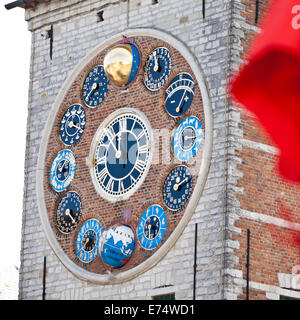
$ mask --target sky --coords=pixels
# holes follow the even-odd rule
[[[22,217],[24,176],[27,112],[30,56],[31,44],[31,33],[27,29],[27,23],[24,18],[24,9],[20,8],[16,8],[9,10],[5,9],[4,4],[12,2],[11,0],[0,1],[0,38],[1,42],[0,57],[1,118],[0,133],[0,176],[1,180],[0,187],[0,201],[1,205],[0,214],[0,265],[15,265],[19,268],[20,260],[21,229]]]

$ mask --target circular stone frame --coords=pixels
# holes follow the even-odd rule
[[[134,279],[154,266],[165,256],[174,245],[186,227],[196,209],[197,205],[202,194],[209,171],[212,153],[213,141],[213,124],[212,109],[206,84],[203,73],[195,56],[189,50],[184,43],[165,32],[156,29],[140,28],[126,30],[101,43],[83,58],[66,80],[61,89],[50,112],[41,141],[37,165],[36,182],[36,191],[38,208],[43,228],[50,246],[56,255],[66,268],[77,277],[82,280],[91,282],[97,284],[114,284],[121,283]],[[44,174],[48,142],[50,137],[51,128],[53,127],[60,106],[66,94],[74,81],[84,66],[96,56],[99,52],[104,50],[121,40],[124,36],[128,37],[143,36],[147,36],[159,39],[165,41],[179,51],[189,64],[195,76],[201,92],[204,110],[206,134],[204,143],[202,160],[197,179],[194,191],[185,210],[184,214],[173,233],[169,237],[157,252],[136,267],[117,274],[100,275],[86,270],[74,263],[67,255],[60,246],[51,227],[45,202],[44,191]]]

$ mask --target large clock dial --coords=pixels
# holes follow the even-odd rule
[[[58,229],[63,233],[69,233],[73,231],[76,227],[79,220],[81,216],[82,203],[79,195],[77,192],[71,191],[72,192],[67,192],[63,197],[60,202],[57,209],[57,221]]]
[[[166,205],[170,210],[175,211],[181,209],[189,199],[192,189],[192,176],[190,171],[187,166],[181,165],[171,170],[166,179],[164,183],[163,192],[163,198]]]
[[[37,198],[42,221],[49,243],[64,266],[81,279],[103,285],[130,281],[158,263],[172,248],[192,216],[199,200],[207,177],[212,146],[212,118],[204,79],[194,58],[180,41],[158,30],[132,29],[127,32],[105,41],[91,51],[75,68],[57,96],[45,128],[37,166]]]
[[[55,191],[60,192],[68,188],[71,183],[75,173],[76,167],[75,156],[71,150],[66,149],[59,152],[55,157],[51,165],[50,172],[50,182]]]
[[[111,121],[103,128],[102,133],[96,147],[94,158],[94,168],[93,172],[97,185],[100,189],[102,195],[107,198],[112,197],[117,197],[122,196],[122,199],[132,190],[136,188],[143,177],[145,176],[147,167],[149,167],[150,153],[150,129],[146,122],[137,114],[124,112]]]
[[[162,242],[167,226],[167,217],[162,207],[158,205],[152,205],[144,211],[139,221],[137,231],[137,235],[141,246],[145,249],[150,250],[155,248]]]
[[[64,144],[70,146],[75,144],[81,138],[86,122],[86,117],[85,112],[83,108],[80,104],[74,104],[69,107],[63,116],[60,123],[60,137]]]
[[[98,220],[94,219],[90,219],[86,221],[81,227],[77,235],[76,240],[76,252],[78,257],[81,261],[85,263],[89,263],[94,260],[97,256],[99,252],[99,243],[100,237],[102,233],[102,229],[101,225]]]
[[[173,78],[166,91],[165,96],[165,107],[168,113],[173,117],[177,117],[182,115],[188,110],[192,103],[194,95],[194,81],[191,75],[187,73],[181,73]]]
[[[102,103],[106,95],[108,90],[109,80],[105,74],[104,69],[102,65],[97,65],[89,72],[87,76],[83,85],[82,92],[82,97],[86,105],[91,108],[95,108]]]
[[[146,62],[144,69],[144,82],[148,90],[155,91],[159,89],[166,83],[171,71],[171,57],[170,53],[168,49],[164,47],[159,47],[154,50],[149,56]]]
[[[176,129],[174,134],[173,141],[173,145],[174,153],[179,160],[183,161],[187,161],[194,157],[199,149],[203,138],[203,130],[202,125],[199,119],[193,115],[182,120]]]

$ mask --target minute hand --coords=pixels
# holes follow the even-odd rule
[[[173,187],[176,192],[178,190],[181,185],[181,187],[183,186],[187,183],[191,181],[192,177],[190,178],[187,177],[184,179],[179,183],[174,185],[174,187]]]

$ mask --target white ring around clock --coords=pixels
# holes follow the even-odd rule
[[[90,168],[90,176],[91,174],[93,184],[98,194],[105,199],[113,202],[117,201],[121,201],[127,199],[141,186],[145,179],[149,170],[152,161],[154,145],[154,140],[151,125],[144,113],[137,109],[131,108],[120,108],[113,112],[101,123],[94,136],[91,144],[89,156],[86,161]],[[114,195],[107,193],[104,189],[100,187],[95,174],[94,165],[95,154],[99,141],[104,133],[105,129],[113,120],[117,118],[121,115],[125,115],[127,114],[131,114],[138,117],[143,123],[145,125],[149,135],[149,154],[145,169],[137,183],[128,191],[124,194],[120,195]]]

